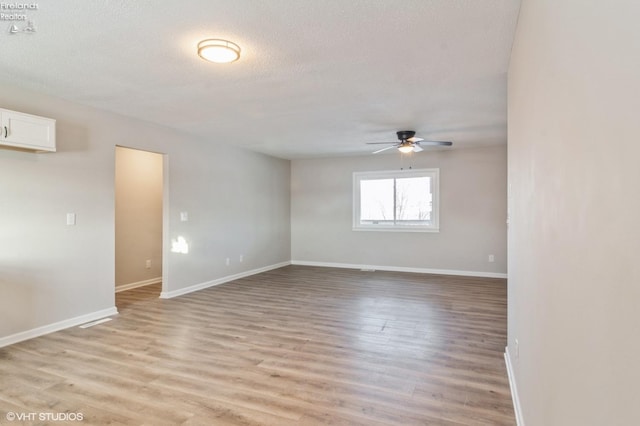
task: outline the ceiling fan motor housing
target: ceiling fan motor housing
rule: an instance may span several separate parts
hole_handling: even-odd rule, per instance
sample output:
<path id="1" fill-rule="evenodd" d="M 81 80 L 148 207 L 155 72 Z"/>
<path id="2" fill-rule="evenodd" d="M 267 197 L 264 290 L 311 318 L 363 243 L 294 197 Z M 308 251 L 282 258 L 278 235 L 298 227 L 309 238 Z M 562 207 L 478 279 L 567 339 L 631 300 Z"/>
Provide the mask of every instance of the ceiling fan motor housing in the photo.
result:
<path id="1" fill-rule="evenodd" d="M 402 131 L 397 131 L 397 135 L 399 140 L 403 141 L 408 139 L 414 137 L 416 132 L 415 131 L 411 131 L 406 130 Z"/>

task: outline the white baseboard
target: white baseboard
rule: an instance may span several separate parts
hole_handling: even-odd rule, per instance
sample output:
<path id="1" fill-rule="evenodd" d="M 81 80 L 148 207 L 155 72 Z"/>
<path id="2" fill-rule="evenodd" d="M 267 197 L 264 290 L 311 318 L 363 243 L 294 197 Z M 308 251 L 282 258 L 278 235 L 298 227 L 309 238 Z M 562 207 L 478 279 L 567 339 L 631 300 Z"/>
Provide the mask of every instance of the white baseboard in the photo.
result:
<path id="1" fill-rule="evenodd" d="M 298 265 L 356 269 L 372 269 L 376 270 L 421 273 L 498 278 L 507 278 L 507 274 L 499 273 L 449 270 L 437 269 L 397 267 L 389 266 L 349 264 L 292 260 L 247 271 L 206 282 L 175 290 L 161 293 L 160 298 L 168 299 L 249 276 L 290 265 Z M 61 330 L 104 318 L 110 316 L 118 314 L 117 308 L 114 307 L 75 317 L 4 337 L 0 337 L 0 348 L 6 346 Z M 511 369 L 507 348 L 505 354 L 514 403 L 519 426 L 524 426 L 519 408 L 519 402 L 517 398 L 517 393 Z M 124 285 L 117 288 L 117 292 L 163 281 L 161 277 L 152 279 Z"/>
<path id="2" fill-rule="evenodd" d="M 522 413 L 521 407 L 516 384 L 515 377 L 508 346 L 507 348 L 506 346 L 504 355 L 506 364 L 507 371 L 510 387 L 515 414 L 516 420 L 518 426 L 525 426 L 524 419 Z"/>
<path id="3" fill-rule="evenodd" d="M 155 284 L 162 282 L 162 277 L 158 277 L 150 279 L 136 282 L 121 285 L 116 287 L 115 291 L 116 293 L 136 288 L 141 287 L 148 285 Z"/>
<path id="4" fill-rule="evenodd" d="M 164 299 L 168 299 L 204 289 L 231 281 L 268 271 L 290 265 L 292 262 L 287 261 L 276 264 L 243 272 L 236 274 L 227 276 L 217 279 L 183 288 L 171 291 L 165 291 L 161 292 L 160 298 Z"/>
<path id="5" fill-rule="evenodd" d="M 369 265 L 338 263 L 309 261 L 291 260 L 292 265 L 314 266 L 353 269 L 362 269 L 399 272 L 434 274 L 477 277 L 496 278 L 507 278 L 507 273 L 500 273 L 473 271 L 468 271 L 441 269 L 420 268 L 402 267 L 391 266 Z"/>
<path id="6" fill-rule="evenodd" d="M 0 347 L 3 347 L 51 333 L 107 317 L 118 314 L 117 308 L 114 305 L 114 307 L 94 312 L 43 326 L 4 337 L 0 338 Z"/>

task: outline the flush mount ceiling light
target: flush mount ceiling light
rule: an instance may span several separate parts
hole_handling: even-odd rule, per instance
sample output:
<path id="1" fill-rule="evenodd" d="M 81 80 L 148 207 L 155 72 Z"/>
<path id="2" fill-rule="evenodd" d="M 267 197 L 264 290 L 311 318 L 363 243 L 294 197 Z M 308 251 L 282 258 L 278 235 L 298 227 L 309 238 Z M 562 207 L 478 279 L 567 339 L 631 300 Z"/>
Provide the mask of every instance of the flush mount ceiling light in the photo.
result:
<path id="1" fill-rule="evenodd" d="M 240 47 L 236 44 L 227 40 L 217 39 L 207 39 L 198 43 L 198 55 L 208 61 L 216 63 L 229 63 L 238 60 L 240 56 Z"/>

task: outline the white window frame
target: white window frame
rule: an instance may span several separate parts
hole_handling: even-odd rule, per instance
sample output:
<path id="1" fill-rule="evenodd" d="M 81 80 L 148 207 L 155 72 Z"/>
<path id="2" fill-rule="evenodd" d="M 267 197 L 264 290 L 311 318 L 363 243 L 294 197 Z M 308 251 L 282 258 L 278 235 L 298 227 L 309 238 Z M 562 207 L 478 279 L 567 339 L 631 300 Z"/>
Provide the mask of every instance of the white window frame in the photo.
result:
<path id="1" fill-rule="evenodd" d="M 353 231 L 375 231 L 408 232 L 439 232 L 439 210 L 440 206 L 439 193 L 439 168 L 430 168 L 428 169 L 417 169 L 388 171 L 358 172 L 353 172 Z M 410 177 L 430 177 L 432 200 L 432 217 L 430 225 L 372 224 L 364 224 L 360 223 L 360 183 L 362 180 L 381 179 L 392 179 L 407 178 Z"/>

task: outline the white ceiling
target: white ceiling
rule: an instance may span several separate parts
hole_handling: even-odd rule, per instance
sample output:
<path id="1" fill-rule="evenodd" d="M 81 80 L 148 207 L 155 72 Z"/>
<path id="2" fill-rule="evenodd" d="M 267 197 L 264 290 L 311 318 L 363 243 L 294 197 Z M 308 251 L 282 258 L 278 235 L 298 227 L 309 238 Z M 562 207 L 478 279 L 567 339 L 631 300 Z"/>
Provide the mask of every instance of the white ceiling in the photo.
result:
<path id="1" fill-rule="evenodd" d="M 452 140 L 455 147 L 506 144 L 506 74 L 520 0 L 240 0 L 130 1 L 47 0 L 38 2 L 39 10 L 27 12 L 38 30 L 33 34 L 8 34 L 9 21 L 0 21 L 0 81 L 181 130 L 211 140 L 240 146 L 285 158 L 362 154 L 375 150 L 364 142 L 396 140 L 395 130 L 414 130 L 425 139 Z M 224 38 L 235 42 L 242 47 L 242 58 L 234 64 L 218 65 L 205 62 L 196 55 L 196 43 L 205 38 Z"/>

